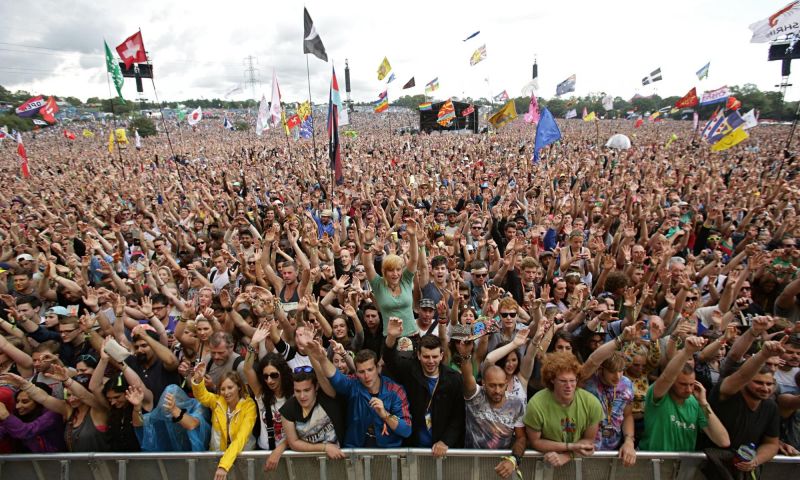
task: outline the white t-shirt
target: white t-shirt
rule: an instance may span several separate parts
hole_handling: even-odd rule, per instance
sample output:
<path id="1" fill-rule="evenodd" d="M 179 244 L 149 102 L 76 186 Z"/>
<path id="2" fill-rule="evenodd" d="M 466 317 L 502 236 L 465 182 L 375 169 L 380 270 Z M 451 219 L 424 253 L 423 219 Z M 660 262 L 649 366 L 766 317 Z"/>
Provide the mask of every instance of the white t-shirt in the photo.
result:
<path id="1" fill-rule="evenodd" d="M 270 433 L 273 433 L 276 446 L 282 443 L 285 439 L 282 423 L 282 417 L 279 410 L 285 403 L 286 398 L 275 398 L 275 402 L 271 405 L 265 407 L 262 396 L 257 396 L 255 400 L 257 404 L 259 413 L 259 420 L 261 423 L 260 434 L 258 440 L 258 447 L 264 450 L 270 450 L 269 441 Z M 267 416 L 271 416 L 272 422 L 272 429 L 268 428 Z"/>

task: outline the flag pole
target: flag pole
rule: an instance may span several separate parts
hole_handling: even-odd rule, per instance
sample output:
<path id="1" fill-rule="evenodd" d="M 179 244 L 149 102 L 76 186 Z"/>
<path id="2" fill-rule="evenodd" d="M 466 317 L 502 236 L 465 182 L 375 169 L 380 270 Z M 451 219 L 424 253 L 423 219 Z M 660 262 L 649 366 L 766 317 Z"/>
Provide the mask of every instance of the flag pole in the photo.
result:
<path id="1" fill-rule="evenodd" d="M 111 133 L 113 140 L 116 145 L 120 163 L 120 167 L 122 171 L 123 179 L 126 179 L 125 167 L 120 148 L 119 143 L 116 136 L 117 125 L 116 120 L 116 116 L 114 107 L 113 102 L 114 98 L 111 90 L 110 83 L 110 74 L 107 70 L 107 83 L 109 91 L 110 99 L 110 104 L 112 112 L 112 116 L 113 130 Z"/>
<path id="2" fill-rule="evenodd" d="M 282 105 L 282 117 L 283 117 L 281 121 L 287 146 L 287 150 L 289 158 L 290 163 L 293 163 L 291 150 L 289 138 L 289 133 L 287 124 L 286 119 L 286 113 Z"/>
<path id="3" fill-rule="evenodd" d="M 310 83 L 310 70 L 308 58 L 308 54 L 306 54 L 307 72 L 307 77 L 308 95 L 310 107 L 311 122 L 312 132 L 312 139 L 313 155 L 315 163 L 317 158 L 316 155 L 316 144 L 315 139 L 316 135 L 314 118 L 313 113 L 313 104 L 311 96 Z"/>

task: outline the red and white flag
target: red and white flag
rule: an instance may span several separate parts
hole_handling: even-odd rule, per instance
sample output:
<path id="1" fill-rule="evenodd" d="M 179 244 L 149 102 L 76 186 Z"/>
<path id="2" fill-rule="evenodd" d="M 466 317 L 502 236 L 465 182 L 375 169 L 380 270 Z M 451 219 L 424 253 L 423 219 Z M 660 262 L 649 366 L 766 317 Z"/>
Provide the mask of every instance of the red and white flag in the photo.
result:
<path id="1" fill-rule="evenodd" d="M 116 47 L 116 50 L 125 64 L 126 69 L 129 69 L 133 63 L 143 63 L 147 61 L 145 50 L 143 43 L 141 32 L 136 32 L 135 34 L 127 38 L 123 43 Z"/>
<path id="2" fill-rule="evenodd" d="M 39 113 L 45 121 L 51 124 L 56 122 L 54 115 L 60 110 L 54 98 L 51 95 L 44 104 L 39 111 Z"/>
<path id="3" fill-rule="evenodd" d="M 187 120 L 188 124 L 193 126 L 200 122 L 201 121 L 203 116 L 201 107 L 198 107 L 197 109 L 191 112 L 187 118 Z"/>
<path id="4" fill-rule="evenodd" d="M 70 140 L 75 140 L 76 136 L 75 133 L 70 131 L 66 129 L 64 129 L 63 132 L 64 137 Z"/>
<path id="5" fill-rule="evenodd" d="M 24 178 L 29 178 L 30 174 L 28 166 L 28 160 L 26 150 L 23 143 L 22 138 L 20 133 L 18 131 L 16 139 L 18 144 L 17 149 L 18 154 L 21 158 L 21 168 L 22 174 Z"/>

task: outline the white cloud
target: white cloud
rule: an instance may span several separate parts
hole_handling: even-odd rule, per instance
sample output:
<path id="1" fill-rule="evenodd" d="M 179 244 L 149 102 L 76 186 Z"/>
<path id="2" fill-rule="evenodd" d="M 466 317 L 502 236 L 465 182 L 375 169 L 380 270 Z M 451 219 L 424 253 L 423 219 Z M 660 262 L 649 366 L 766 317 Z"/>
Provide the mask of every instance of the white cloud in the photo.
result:
<path id="1" fill-rule="evenodd" d="M 766 17 L 783 6 L 786 0 L 763 2 L 736 0 L 725 3 L 683 0 L 660 2 L 566 0 L 552 3 L 466 0 L 458 2 L 388 2 L 308 0 L 306 4 L 344 88 L 344 60 L 349 58 L 354 100 L 373 100 L 384 87 L 375 74 L 382 57 L 388 56 L 398 80 L 389 85 L 390 98 L 422 91 L 425 83 L 438 76 L 441 87 L 436 97 L 458 96 L 487 97 L 505 89 L 514 97 L 529 79 L 534 56 L 538 59 L 542 97 L 553 97 L 556 84 L 575 72 L 577 76 L 577 95 L 602 91 L 627 98 L 635 94 L 682 95 L 695 85 L 699 91 L 735 84 L 753 83 L 763 90 L 773 90 L 780 79 L 780 62 L 767 62 L 767 44 L 751 44 L 748 24 Z M 273 67 L 278 73 L 284 98 L 293 101 L 307 98 L 306 59 L 302 52 L 302 3 L 254 1 L 234 2 L 161 2 L 153 0 L 99 2 L 42 0 L 35 2 L 3 2 L 0 6 L 0 84 L 8 88 L 82 97 L 108 96 L 102 53 L 103 36 L 112 47 L 141 27 L 145 44 L 152 57 L 160 99 L 219 98 L 244 80 L 244 57 L 257 56 L 260 84 L 256 97 L 269 91 Z M 331 64 L 309 57 L 312 97 L 319 102 L 326 101 Z M 660 66 L 665 80 L 642 88 L 641 77 Z M 471 52 L 486 43 L 488 58 L 473 68 L 468 65 Z M 710 60 L 710 78 L 699 83 L 694 72 Z M 413 75 L 418 87 L 403 92 L 400 87 Z M 124 88 L 125 96 L 135 98 L 132 80 Z M 464 43 L 463 38 L 479 29 L 481 34 Z M 787 98 L 796 100 L 800 94 L 790 88 Z M 236 99 L 252 97 L 247 87 Z M 39 46 L 53 50 L 29 49 L 18 45 Z M 152 99 L 152 87 L 146 83 L 146 96 Z"/>

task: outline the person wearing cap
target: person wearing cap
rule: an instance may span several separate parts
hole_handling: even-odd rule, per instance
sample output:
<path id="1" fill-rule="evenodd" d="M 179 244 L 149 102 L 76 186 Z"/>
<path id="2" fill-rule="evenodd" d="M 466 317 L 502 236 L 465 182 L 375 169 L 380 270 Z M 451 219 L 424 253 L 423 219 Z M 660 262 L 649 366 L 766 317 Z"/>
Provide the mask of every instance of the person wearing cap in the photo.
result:
<path id="1" fill-rule="evenodd" d="M 335 229 L 333 222 L 333 210 L 329 209 L 323 209 L 317 217 L 311 210 L 305 210 L 305 214 L 317 224 L 318 233 L 318 238 L 322 238 L 323 234 L 327 234 L 331 239 L 334 235 Z"/>
<path id="2" fill-rule="evenodd" d="M 467 220 L 466 211 L 460 214 L 456 210 L 451 208 L 446 213 L 446 224 L 444 229 L 446 236 L 453 237 L 457 232 L 462 230 L 463 226 L 463 222 Z"/>
<path id="3" fill-rule="evenodd" d="M 438 323 L 434 321 L 436 304 L 431 298 L 422 298 L 419 303 L 418 315 L 416 320 L 421 337 L 427 334 L 438 335 Z"/>
<path id="4" fill-rule="evenodd" d="M 412 422 L 412 432 L 408 442 L 413 447 L 431 448 L 434 457 L 444 456 L 449 448 L 462 448 L 464 440 L 464 407 L 462 391 L 462 380 L 459 374 L 443 364 L 443 348 L 441 339 L 431 334 L 423 334 L 419 340 L 416 350 L 416 358 L 402 357 L 398 354 L 397 345 L 402 329 L 402 321 L 391 318 L 387 337 L 385 341 L 384 358 L 387 370 L 406 390 L 410 407 Z M 433 309 L 433 302 L 424 298 L 420 303 L 420 307 Z"/>

